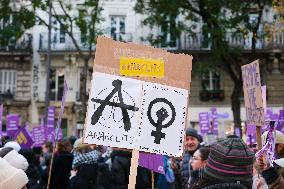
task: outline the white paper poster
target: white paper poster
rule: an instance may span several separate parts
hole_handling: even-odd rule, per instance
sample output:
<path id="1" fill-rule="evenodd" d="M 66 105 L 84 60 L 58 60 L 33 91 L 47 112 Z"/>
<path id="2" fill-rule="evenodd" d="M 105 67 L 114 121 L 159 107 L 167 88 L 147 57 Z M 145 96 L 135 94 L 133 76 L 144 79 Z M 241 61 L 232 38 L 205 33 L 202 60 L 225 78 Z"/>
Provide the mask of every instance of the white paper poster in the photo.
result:
<path id="1" fill-rule="evenodd" d="M 84 142 L 90 144 L 94 144 L 114 147 L 127 148 L 131 149 L 135 148 L 134 138 L 137 134 L 138 125 L 140 116 L 139 115 L 140 109 L 139 111 L 142 89 L 142 81 L 123 77 L 95 72 L 93 76 L 89 101 L 88 103 L 87 120 L 86 119 Z"/>
<path id="2" fill-rule="evenodd" d="M 139 147 L 141 151 L 148 151 L 154 153 L 161 154 L 165 154 L 171 156 L 181 156 L 183 151 L 183 140 L 184 136 L 185 122 L 187 103 L 188 91 L 183 89 L 176 88 L 155 83 L 144 82 L 143 85 L 142 103 L 141 112 L 141 123 L 139 127 Z"/>

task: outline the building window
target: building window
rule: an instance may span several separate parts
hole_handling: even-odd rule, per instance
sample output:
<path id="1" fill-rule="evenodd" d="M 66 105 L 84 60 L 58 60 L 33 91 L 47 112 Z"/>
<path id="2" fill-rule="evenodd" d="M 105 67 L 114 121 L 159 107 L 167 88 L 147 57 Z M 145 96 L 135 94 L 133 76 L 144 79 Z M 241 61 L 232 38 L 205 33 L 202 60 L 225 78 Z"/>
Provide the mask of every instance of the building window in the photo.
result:
<path id="1" fill-rule="evenodd" d="M 64 89 L 64 69 L 51 69 L 50 74 L 50 100 L 59 101 L 63 98 L 62 97 Z"/>
<path id="2" fill-rule="evenodd" d="M 221 90 L 221 76 L 220 71 L 216 70 L 211 70 L 206 72 L 205 72 L 202 74 L 201 81 L 202 90 L 211 91 L 217 90 Z"/>
<path id="3" fill-rule="evenodd" d="M 15 94 L 16 88 L 16 70 L 0 70 L 0 93 L 3 94 L 11 94 L 11 95 Z"/>
<path id="4" fill-rule="evenodd" d="M 65 43 L 65 36 L 66 34 L 63 28 L 62 28 L 60 23 L 56 20 L 54 20 L 53 23 L 53 32 L 52 30 L 53 36 L 53 42 L 54 44 L 61 43 Z"/>
<path id="5" fill-rule="evenodd" d="M 121 41 L 125 41 L 125 16 L 110 16 L 111 26 L 110 31 L 111 37 L 115 40 Z"/>
<path id="6" fill-rule="evenodd" d="M 177 35 L 176 24 L 177 26 L 176 20 L 175 18 L 168 16 L 166 16 L 163 23 L 162 24 L 160 28 L 161 38 L 161 47 L 164 48 L 177 48 Z"/>

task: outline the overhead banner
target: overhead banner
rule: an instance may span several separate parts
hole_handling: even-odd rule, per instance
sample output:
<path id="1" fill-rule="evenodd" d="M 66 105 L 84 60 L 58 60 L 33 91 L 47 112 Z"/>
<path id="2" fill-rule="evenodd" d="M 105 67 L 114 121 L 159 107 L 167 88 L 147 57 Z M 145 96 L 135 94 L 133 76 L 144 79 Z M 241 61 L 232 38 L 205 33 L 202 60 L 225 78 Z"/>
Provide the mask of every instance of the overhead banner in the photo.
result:
<path id="1" fill-rule="evenodd" d="M 246 120 L 247 124 L 252 125 L 260 126 L 264 126 L 265 124 L 264 103 L 263 105 L 262 93 L 261 82 L 260 77 L 259 64 L 258 60 L 255 61 L 241 67 L 242 71 L 243 86 L 246 114 Z"/>
<path id="2" fill-rule="evenodd" d="M 93 76 L 91 87 L 84 133 L 84 143 L 93 144 L 115 147 L 133 149 L 172 156 L 181 156 L 183 152 L 184 132 L 187 112 L 188 92 L 191 78 L 192 56 L 181 54 L 173 54 L 163 50 L 145 46 L 114 41 L 104 37 L 99 37 L 97 40 L 96 57 L 93 69 Z"/>

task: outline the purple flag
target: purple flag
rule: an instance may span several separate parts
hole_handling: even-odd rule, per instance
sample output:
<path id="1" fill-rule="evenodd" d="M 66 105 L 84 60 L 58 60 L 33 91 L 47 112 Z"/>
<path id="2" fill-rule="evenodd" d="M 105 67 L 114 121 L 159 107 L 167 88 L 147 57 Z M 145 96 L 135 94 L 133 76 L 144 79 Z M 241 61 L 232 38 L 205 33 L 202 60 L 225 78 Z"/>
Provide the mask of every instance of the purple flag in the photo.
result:
<path id="1" fill-rule="evenodd" d="M 3 108 L 3 104 L 1 104 L 0 107 L 0 139 L 2 136 L 2 120 Z"/>
<path id="2" fill-rule="evenodd" d="M 152 154 L 143 152 L 139 152 L 139 164 L 140 166 L 148 169 L 158 173 L 164 174 L 164 163 L 163 156 L 160 154 Z"/>
<path id="3" fill-rule="evenodd" d="M 278 120 L 279 120 L 277 125 L 276 128 L 276 129 L 280 131 L 284 134 L 284 109 L 283 109 L 279 111 L 279 115 Z"/>
<path id="4" fill-rule="evenodd" d="M 19 128 L 20 116 L 17 114 L 9 114 L 8 116 L 7 114 L 6 120 L 7 132 L 7 136 L 9 136 L 14 137 L 17 132 Z"/>
<path id="5" fill-rule="evenodd" d="M 218 121 L 218 117 L 217 110 L 214 106 L 212 109 L 211 107 L 211 117 L 212 121 L 211 119 L 212 122 L 211 122 L 213 129 L 213 134 L 216 136 L 218 136 L 218 124 L 219 126 Z"/>
<path id="6" fill-rule="evenodd" d="M 67 91 L 68 91 L 68 87 L 66 81 L 64 81 L 64 89 L 62 98 L 61 105 L 60 113 L 58 119 L 56 128 L 55 133 L 55 141 L 57 141 L 60 130 L 61 125 L 61 121 L 63 116 L 65 104 Z"/>
<path id="7" fill-rule="evenodd" d="M 33 135 L 34 145 L 36 147 L 40 147 L 44 144 L 45 140 L 45 136 L 44 127 L 42 126 L 36 126 L 38 127 L 34 127 L 32 131 Z"/>
<path id="8" fill-rule="evenodd" d="M 25 128 L 20 128 L 16 134 L 15 133 L 15 138 L 16 140 L 22 148 L 31 148 L 33 144 L 33 141 L 29 134 L 27 132 Z"/>
<path id="9" fill-rule="evenodd" d="M 256 126 L 254 125 L 246 125 L 246 130 L 247 144 L 251 145 L 255 143 L 256 143 Z"/>
<path id="10" fill-rule="evenodd" d="M 210 127 L 209 114 L 208 112 L 200 112 L 199 115 L 199 123 L 200 131 L 202 135 L 206 134 L 210 131 Z"/>

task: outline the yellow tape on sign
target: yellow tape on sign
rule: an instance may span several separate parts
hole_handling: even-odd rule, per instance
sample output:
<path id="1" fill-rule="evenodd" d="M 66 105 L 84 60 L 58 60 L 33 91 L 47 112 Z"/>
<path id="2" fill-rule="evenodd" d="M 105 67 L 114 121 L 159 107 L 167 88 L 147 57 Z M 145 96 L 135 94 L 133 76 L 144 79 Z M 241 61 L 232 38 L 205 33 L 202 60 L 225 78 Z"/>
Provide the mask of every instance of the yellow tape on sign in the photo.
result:
<path id="1" fill-rule="evenodd" d="M 164 64 L 163 60 L 159 59 L 153 59 L 133 58 L 129 58 L 121 57 L 120 60 L 120 75 L 129 76 L 134 76 L 153 77 L 164 77 Z"/>

